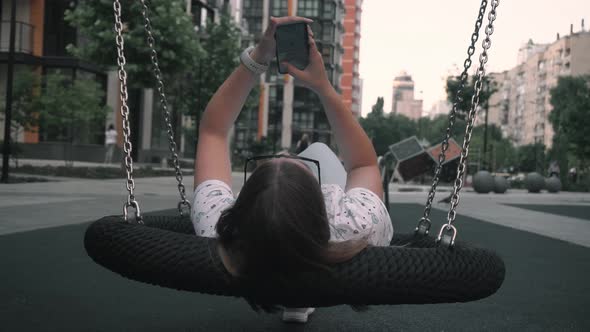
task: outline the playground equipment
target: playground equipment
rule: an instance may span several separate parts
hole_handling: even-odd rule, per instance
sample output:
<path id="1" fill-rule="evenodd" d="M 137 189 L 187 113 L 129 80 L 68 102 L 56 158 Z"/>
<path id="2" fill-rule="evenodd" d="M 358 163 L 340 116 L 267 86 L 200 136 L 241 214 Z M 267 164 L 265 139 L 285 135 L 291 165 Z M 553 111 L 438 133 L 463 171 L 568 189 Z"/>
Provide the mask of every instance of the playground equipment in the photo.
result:
<path id="1" fill-rule="evenodd" d="M 470 109 L 447 221 L 441 228 L 437 237 L 428 236 L 430 227 L 429 213 L 441 170 L 444 163 L 457 107 L 455 102 L 449 116 L 449 124 L 436 165 L 434 180 L 424 212 L 413 234 L 396 234 L 389 247 L 368 247 L 350 261 L 335 265 L 331 273 L 323 272 L 303 273 L 293 276 L 294 282 L 288 287 L 266 283 L 246 288 L 226 270 L 220 258 L 216 239 L 196 236 L 191 222 L 183 209 L 191 207 L 185 197 L 182 175 L 177 159 L 161 73 L 158 64 L 154 37 L 152 33 L 147 2 L 142 0 L 146 34 L 162 107 L 165 111 L 165 116 L 181 199 L 178 205 L 179 215 L 143 216 L 134 193 L 132 146 L 130 141 L 129 110 L 127 103 L 127 79 L 120 0 L 114 0 L 116 40 L 121 91 L 121 114 L 123 118 L 126 183 L 128 193 L 122 216 L 107 216 L 91 224 L 85 234 L 84 244 L 89 256 L 100 265 L 131 279 L 170 288 L 226 296 L 249 297 L 262 304 L 281 305 L 289 307 L 330 306 L 340 304 L 366 305 L 381 304 L 466 302 L 484 298 L 496 292 L 504 281 L 505 267 L 501 258 L 491 251 L 475 248 L 456 240 L 457 229 L 453 224 L 462 186 L 469 146 L 488 56 L 498 0 L 492 0 L 477 70 L 473 97 Z M 488 3 L 482 0 L 461 78 L 460 92 L 464 89 L 468 79 L 468 73 Z M 135 209 L 134 218 L 129 216 L 129 208 Z M 420 161 L 431 157 L 420 153 Z M 404 172 L 412 172 L 410 168 L 404 167 Z"/>
<path id="2" fill-rule="evenodd" d="M 543 189 L 545 185 L 545 181 L 543 177 L 543 176 L 538 173 L 534 172 L 533 172 L 526 174 L 525 181 L 525 186 L 528 191 L 532 193 L 538 193 Z"/>
<path id="3" fill-rule="evenodd" d="M 494 182 L 495 184 L 494 177 L 487 171 L 478 171 L 473 177 L 473 186 L 474 190 L 478 193 L 488 193 L 494 190 Z"/>
<path id="4" fill-rule="evenodd" d="M 546 178 L 545 181 L 545 188 L 551 193 L 557 193 L 561 190 L 562 184 L 559 178 L 555 176 L 551 176 L 553 177 Z"/>

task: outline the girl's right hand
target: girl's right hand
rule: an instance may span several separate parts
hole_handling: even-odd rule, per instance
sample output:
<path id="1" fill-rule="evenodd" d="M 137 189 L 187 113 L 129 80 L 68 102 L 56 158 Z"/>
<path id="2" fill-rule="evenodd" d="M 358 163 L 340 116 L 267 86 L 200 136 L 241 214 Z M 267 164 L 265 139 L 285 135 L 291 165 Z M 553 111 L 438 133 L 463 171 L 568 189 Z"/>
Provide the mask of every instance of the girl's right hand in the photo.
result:
<path id="1" fill-rule="evenodd" d="M 320 94 L 327 88 L 331 88 L 331 85 L 326 72 L 322 56 L 318 51 L 311 28 L 308 25 L 309 45 L 309 64 L 304 70 L 300 70 L 287 62 L 282 63 L 287 69 L 288 73 L 298 80 L 305 86 L 317 93 Z"/>

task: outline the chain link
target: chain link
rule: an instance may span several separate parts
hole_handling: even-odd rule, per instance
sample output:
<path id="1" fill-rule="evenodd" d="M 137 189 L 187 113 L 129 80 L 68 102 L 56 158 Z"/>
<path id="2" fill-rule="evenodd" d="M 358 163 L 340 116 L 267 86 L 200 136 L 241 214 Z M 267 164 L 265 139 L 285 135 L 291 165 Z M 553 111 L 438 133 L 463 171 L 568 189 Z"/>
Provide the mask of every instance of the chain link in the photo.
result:
<path id="1" fill-rule="evenodd" d="M 447 126 L 445 137 L 441 145 L 441 151 L 438 158 L 438 163 L 436 167 L 431 188 L 427 200 L 425 209 L 423 215 L 414 231 L 424 234 L 428 234 L 431 224 L 429 217 L 431 212 L 432 204 L 436 193 L 436 189 L 439 182 L 442 166 L 446 158 L 446 152 L 449 146 L 449 140 L 452 134 L 452 130 L 455 124 L 456 112 L 460 104 L 463 100 L 463 91 L 467 82 L 468 76 L 468 71 L 472 63 L 471 57 L 475 52 L 475 44 L 479 38 L 479 34 L 482 24 L 488 3 L 488 0 L 482 0 L 475 26 L 474 31 L 471 36 L 471 43 L 467 51 L 468 56 L 464 63 L 464 69 L 460 76 L 460 85 L 457 91 L 456 97 L 449 115 L 448 128 Z"/>
<path id="2" fill-rule="evenodd" d="M 132 144 L 129 139 L 131 135 L 129 117 L 129 108 L 127 104 L 128 97 L 127 86 L 127 74 L 125 70 L 126 60 L 124 53 L 124 39 L 122 33 L 123 29 L 123 25 L 121 21 L 121 5 L 119 0 L 115 0 L 113 3 L 115 22 L 117 53 L 118 75 L 120 83 L 120 99 L 121 103 L 120 112 L 122 119 L 124 143 L 123 145 L 124 157 L 124 161 L 126 172 L 126 188 L 128 192 L 127 200 L 124 205 L 124 220 L 128 222 L 128 209 L 131 207 L 135 209 L 136 222 L 143 224 L 139 204 L 136 200 L 134 195 L 135 183 L 133 177 L 133 160 L 131 156 L 132 150 Z"/>
<path id="3" fill-rule="evenodd" d="M 469 152 L 469 146 L 474 125 L 481 92 L 483 86 L 485 74 L 485 65 L 488 60 L 488 56 L 487 52 L 491 45 L 491 36 L 494 30 L 493 23 L 496 18 L 496 10 L 500 0 L 491 0 L 491 8 L 488 17 L 488 24 L 485 30 L 486 37 L 482 43 L 482 51 L 479 58 L 479 66 L 477 70 L 476 81 L 474 87 L 474 94 L 471 101 L 471 107 L 469 113 L 459 164 L 457 170 L 457 176 L 454 185 L 453 192 L 451 196 L 451 204 L 447 219 L 447 224 L 443 225 L 439 234 L 438 240 L 440 241 L 443 230 L 455 229 L 452 224 L 456 217 L 456 209 L 459 203 L 460 199 L 459 193 L 463 185 L 463 179 L 466 169 L 466 163 Z M 456 234 L 456 230 L 454 230 L 452 241 L 450 241 L 451 247 L 454 243 L 454 239 Z"/>
<path id="4" fill-rule="evenodd" d="M 156 82 L 159 94 L 161 107 L 164 112 L 164 117 L 167 128 L 169 147 L 173 160 L 173 165 L 175 170 L 178 190 L 180 195 L 180 201 L 178 204 L 178 209 L 181 216 L 184 216 L 184 211 L 183 206 L 187 208 L 190 212 L 191 205 L 186 198 L 186 191 L 183 182 L 183 177 L 177 153 L 177 146 L 174 140 L 174 133 L 171 121 L 171 114 L 168 108 L 168 102 L 165 94 L 163 78 L 159 65 L 157 52 L 155 48 L 155 40 L 153 36 L 151 22 L 149 15 L 149 9 L 146 0 L 141 0 L 142 6 L 142 13 L 144 20 L 144 27 L 146 34 L 146 39 L 151 52 L 150 51 L 150 56 L 153 68 L 153 72 Z"/>

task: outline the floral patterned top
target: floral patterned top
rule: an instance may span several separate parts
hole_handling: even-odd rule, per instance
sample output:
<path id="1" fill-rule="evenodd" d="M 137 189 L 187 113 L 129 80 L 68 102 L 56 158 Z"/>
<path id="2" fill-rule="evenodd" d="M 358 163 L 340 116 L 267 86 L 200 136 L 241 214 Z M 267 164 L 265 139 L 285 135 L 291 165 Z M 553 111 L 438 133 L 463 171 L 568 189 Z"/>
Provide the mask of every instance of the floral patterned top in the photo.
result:
<path id="1" fill-rule="evenodd" d="M 330 184 L 323 184 L 322 189 L 330 226 L 331 241 L 337 242 L 366 237 L 369 244 L 377 246 L 388 246 L 393 235 L 393 226 L 389 215 L 383 202 L 376 194 L 365 188 L 354 188 L 344 192 L 340 185 Z M 196 186 L 191 214 L 191 218 L 197 235 L 207 237 L 217 237 L 215 226 L 222 212 L 232 206 L 235 200 L 232 190 L 226 183 L 218 180 L 207 180 Z"/>

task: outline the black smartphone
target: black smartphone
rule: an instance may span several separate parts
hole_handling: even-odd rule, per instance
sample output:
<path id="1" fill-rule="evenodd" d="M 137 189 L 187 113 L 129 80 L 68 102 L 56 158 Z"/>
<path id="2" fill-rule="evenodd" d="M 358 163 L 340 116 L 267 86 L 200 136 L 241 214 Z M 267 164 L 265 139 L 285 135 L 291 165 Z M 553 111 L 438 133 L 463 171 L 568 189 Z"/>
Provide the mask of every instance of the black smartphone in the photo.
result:
<path id="1" fill-rule="evenodd" d="M 304 70 L 309 65 L 309 54 L 308 31 L 307 24 L 303 22 L 296 22 L 278 26 L 275 33 L 276 49 L 276 55 L 279 73 L 283 74 L 287 74 L 287 69 L 280 64 L 283 62 L 288 62 L 300 70 Z"/>

